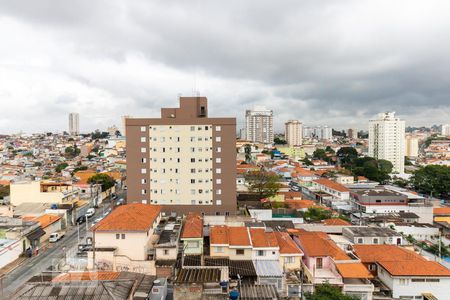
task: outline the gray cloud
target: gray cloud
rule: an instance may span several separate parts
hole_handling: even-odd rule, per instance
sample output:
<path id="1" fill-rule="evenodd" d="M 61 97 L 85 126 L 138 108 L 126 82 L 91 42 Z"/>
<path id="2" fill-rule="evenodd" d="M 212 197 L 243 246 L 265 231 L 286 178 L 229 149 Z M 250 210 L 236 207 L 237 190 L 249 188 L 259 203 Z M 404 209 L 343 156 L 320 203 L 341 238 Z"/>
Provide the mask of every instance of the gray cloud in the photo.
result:
<path id="1" fill-rule="evenodd" d="M 177 105 L 177 94 L 191 95 L 194 88 L 210 98 L 210 111 L 217 116 L 238 116 L 240 125 L 246 109 L 260 103 L 274 109 L 278 130 L 287 119 L 299 119 L 308 124 L 326 124 L 339 128 L 351 127 L 366 128 L 368 119 L 379 111 L 394 110 L 407 120 L 408 125 L 428 125 L 450 121 L 450 83 L 449 70 L 450 3 L 446 1 L 282 1 L 228 1 L 226 5 L 218 1 L 78 1 L 70 4 L 53 1 L 18 1 L 0 1 L 0 35 L 4 46 L 0 50 L 0 88 L 0 100 L 11 113 L 9 117 L 17 122 L 0 121 L 0 132 L 56 130 L 66 127 L 68 111 L 80 111 L 83 130 L 88 130 L 120 123 L 120 115 L 158 116 L 160 107 Z M 45 121 L 56 112 L 58 116 L 51 122 Z"/>

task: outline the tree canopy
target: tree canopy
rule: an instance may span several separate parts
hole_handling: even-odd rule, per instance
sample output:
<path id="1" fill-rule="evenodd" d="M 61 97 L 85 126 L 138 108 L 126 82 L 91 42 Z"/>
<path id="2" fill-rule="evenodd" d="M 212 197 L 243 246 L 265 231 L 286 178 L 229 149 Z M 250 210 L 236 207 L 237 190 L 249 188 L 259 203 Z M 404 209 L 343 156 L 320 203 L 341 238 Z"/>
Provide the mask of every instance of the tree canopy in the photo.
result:
<path id="1" fill-rule="evenodd" d="M 55 169 L 56 172 L 59 173 L 63 170 L 68 166 L 68 164 L 64 162 L 65 163 L 61 163 L 56 166 Z"/>
<path id="2" fill-rule="evenodd" d="M 245 179 L 249 187 L 249 191 L 258 194 L 260 200 L 261 199 L 271 197 L 275 195 L 281 187 L 281 185 L 279 182 L 280 177 L 277 174 L 263 170 L 258 170 L 256 171 L 250 171 L 245 174 Z"/>
<path id="3" fill-rule="evenodd" d="M 438 195 L 447 197 L 450 192 L 450 167 L 445 166 L 433 165 L 429 165 L 415 171 L 410 181 L 417 191 L 428 194 Z"/>
<path id="4" fill-rule="evenodd" d="M 332 212 L 329 210 L 319 207 L 309 207 L 307 211 L 303 213 L 304 218 L 308 221 L 311 222 L 318 222 L 325 219 L 331 218 Z"/>
<path id="5" fill-rule="evenodd" d="M 354 162 L 354 161 L 358 156 L 358 154 L 355 148 L 351 147 L 342 147 L 336 153 L 340 163 L 343 167 L 347 167 L 352 165 Z"/>
<path id="6" fill-rule="evenodd" d="M 103 173 L 98 173 L 89 178 L 87 181 L 90 184 L 101 184 L 102 188 L 102 191 L 105 191 L 109 189 L 115 185 L 115 182 L 114 178 L 113 178 L 107 174 Z"/>
<path id="7" fill-rule="evenodd" d="M 308 293 L 305 295 L 307 300 L 332 300 L 330 299 L 337 300 L 356 300 L 356 298 L 352 297 L 353 296 L 343 294 L 339 288 L 335 286 L 333 286 L 327 283 L 323 283 L 325 284 L 317 285 L 315 289 L 314 293 Z"/>
<path id="8" fill-rule="evenodd" d="M 386 160 L 381 160 L 383 159 L 378 160 L 374 158 L 370 157 L 363 157 L 359 158 L 356 158 L 350 166 L 348 166 L 355 176 L 363 176 L 371 180 L 379 182 L 384 183 L 390 179 L 389 173 L 391 173 L 393 167 L 392 163 Z"/>
<path id="9" fill-rule="evenodd" d="M 286 140 L 280 139 L 279 137 L 275 137 L 274 139 L 274 143 L 278 145 L 283 145 L 287 144 Z"/>

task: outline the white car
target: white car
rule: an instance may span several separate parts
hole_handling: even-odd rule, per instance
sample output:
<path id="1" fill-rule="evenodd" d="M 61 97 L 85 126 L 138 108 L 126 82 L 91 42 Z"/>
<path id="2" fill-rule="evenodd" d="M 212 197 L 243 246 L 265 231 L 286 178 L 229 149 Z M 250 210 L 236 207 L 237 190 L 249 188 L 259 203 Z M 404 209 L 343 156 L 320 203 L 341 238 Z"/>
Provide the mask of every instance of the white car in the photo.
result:
<path id="1" fill-rule="evenodd" d="M 64 231 L 60 231 L 58 232 L 57 232 L 50 234 L 49 238 L 49 242 L 53 243 L 58 241 L 64 237 L 65 236 L 65 232 Z"/>
<path id="2" fill-rule="evenodd" d="M 86 214 L 85 214 L 88 218 L 92 217 L 95 213 L 95 208 L 89 208 L 86 212 Z"/>

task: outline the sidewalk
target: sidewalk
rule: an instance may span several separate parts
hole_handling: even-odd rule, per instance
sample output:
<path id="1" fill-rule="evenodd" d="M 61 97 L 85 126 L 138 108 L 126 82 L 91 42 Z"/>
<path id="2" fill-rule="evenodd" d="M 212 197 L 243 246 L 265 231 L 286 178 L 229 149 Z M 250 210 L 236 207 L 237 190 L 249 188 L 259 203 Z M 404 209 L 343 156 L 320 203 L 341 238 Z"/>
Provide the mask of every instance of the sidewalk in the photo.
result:
<path id="1" fill-rule="evenodd" d="M 20 257 L 14 261 L 0 269 L 0 277 L 5 275 L 9 273 L 15 269 L 20 266 L 28 260 L 28 258 L 23 256 Z"/>

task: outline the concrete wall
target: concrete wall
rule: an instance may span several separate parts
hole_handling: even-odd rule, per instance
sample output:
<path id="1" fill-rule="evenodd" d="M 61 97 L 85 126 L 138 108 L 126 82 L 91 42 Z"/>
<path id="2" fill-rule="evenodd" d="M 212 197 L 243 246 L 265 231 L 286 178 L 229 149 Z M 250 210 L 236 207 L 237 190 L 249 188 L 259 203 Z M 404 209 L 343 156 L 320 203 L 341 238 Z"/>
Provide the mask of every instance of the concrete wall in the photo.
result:
<path id="1" fill-rule="evenodd" d="M 178 249 L 176 248 L 156 248 L 156 259 L 159 260 L 175 260 L 177 257 Z M 165 250 L 167 250 L 167 254 L 165 254 Z"/>
<path id="2" fill-rule="evenodd" d="M 23 249 L 22 248 L 22 244 L 20 240 L 15 241 L 9 240 L 0 240 L 0 242 L 4 243 L 8 242 L 8 246 L 0 249 L 0 268 L 2 268 L 8 264 L 11 263 L 17 259 L 21 254 Z"/>
<path id="3" fill-rule="evenodd" d="M 62 192 L 40 192 L 40 181 L 33 181 L 32 182 L 20 183 L 14 183 L 10 185 L 11 191 L 10 197 L 11 203 L 16 206 L 26 202 L 37 203 L 61 203 L 64 196 Z"/>
<path id="4" fill-rule="evenodd" d="M 199 255 L 203 253 L 203 238 L 185 238 L 187 239 L 182 239 L 182 241 L 184 245 L 184 253 L 186 254 L 197 255 L 195 254 Z"/>
<path id="5" fill-rule="evenodd" d="M 152 232 L 147 236 L 146 232 L 118 232 L 95 232 L 95 248 L 109 247 L 113 247 L 117 248 L 116 253 L 118 255 L 123 255 L 128 257 L 133 260 L 146 260 L 147 256 L 148 242 Z M 125 234 L 125 239 L 122 239 L 122 234 Z M 119 239 L 116 238 L 116 234 L 119 234 Z"/>

